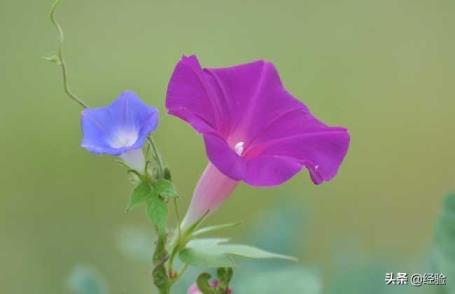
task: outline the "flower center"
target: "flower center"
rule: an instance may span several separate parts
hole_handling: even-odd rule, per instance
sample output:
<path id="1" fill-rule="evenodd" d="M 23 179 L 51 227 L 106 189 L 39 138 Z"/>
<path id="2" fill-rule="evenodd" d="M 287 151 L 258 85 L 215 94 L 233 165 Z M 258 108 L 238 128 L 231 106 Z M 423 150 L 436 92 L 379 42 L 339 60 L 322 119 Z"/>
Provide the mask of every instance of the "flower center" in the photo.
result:
<path id="1" fill-rule="evenodd" d="M 116 148 L 130 147 L 131 146 L 137 141 L 138 137 L 138 136 L 137 132 L 133 131 L 128 131 L 122 130 L 116 132 L 115 136 L 111 139 L 110 143 L 111 147 Z"/>
<path id="2" fill-rule="evenodd" d="M 241 156 L 244 150 L 244 143 L 245 142 L 241 141 L 237 143 L 236 144 L 234 147 L 235 152 L 240 156 Z"/>

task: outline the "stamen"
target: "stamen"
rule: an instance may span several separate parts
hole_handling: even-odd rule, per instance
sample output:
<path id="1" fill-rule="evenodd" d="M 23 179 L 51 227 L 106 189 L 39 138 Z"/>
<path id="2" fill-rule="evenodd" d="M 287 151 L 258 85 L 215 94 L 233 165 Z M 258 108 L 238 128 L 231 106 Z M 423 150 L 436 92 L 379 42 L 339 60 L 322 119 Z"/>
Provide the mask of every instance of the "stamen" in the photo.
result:
<path id="1" fill-rule="evenodd" d="M 241 156 L 244 150 L 244 142 L 240 141 L 242 142 L 238 142 L 235 146 L 234 149 L 236 153 L 240 156 Z"/>

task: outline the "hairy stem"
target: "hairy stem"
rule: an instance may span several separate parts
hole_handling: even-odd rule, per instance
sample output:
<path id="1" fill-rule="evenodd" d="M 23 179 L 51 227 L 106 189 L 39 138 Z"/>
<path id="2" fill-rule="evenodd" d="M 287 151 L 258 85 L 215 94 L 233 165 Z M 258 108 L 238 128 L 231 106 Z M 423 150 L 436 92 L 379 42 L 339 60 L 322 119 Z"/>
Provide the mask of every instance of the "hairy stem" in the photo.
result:
<path id="1" fill-rule="evenodd" d="M 153 278 L 155 286 L 159 289 L 160 294 L 169 294 L 171 285 L 169 278 L 167 274 L 166 268 L 165 264 L 169 257 L 166 248 L 167 237 L 166 234 L 158 234 L 159 238 L 158 238 L 155 250 L 153 257 L 154 266 L 153 273 Z"/>

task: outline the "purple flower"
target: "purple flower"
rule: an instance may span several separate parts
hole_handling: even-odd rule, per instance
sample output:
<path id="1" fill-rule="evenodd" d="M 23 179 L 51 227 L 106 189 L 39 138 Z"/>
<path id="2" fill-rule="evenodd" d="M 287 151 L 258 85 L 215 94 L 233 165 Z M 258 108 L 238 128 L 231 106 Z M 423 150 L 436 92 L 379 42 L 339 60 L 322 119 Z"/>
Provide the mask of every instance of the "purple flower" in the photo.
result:
<path id="1" fill-rule="evenodd" d="M 196 188 L 189 211 L 184 221 L 185 225 L 191 223 L 207 211 L 216 209 L 232 191 L 239 180 L 253 186 L 263 187 L 278 185 L 290 179 L 303 168 L 307 168 L 314 183 L 319 184 L 334 177 L 347 152 L 349 144 L 349 134 L 345 128 L 328 126 L 312 115 L 308 108 L 285 89 L 273 64 L 263 60 L 235 66 L 222 68 L 202 68 L 195 56 L 185 57 L 177 64 L 169 83 L 166 103 L 169 113 L 186 121 L 203 136 L 207 153 L 210 162 Z"/>
<path id="2" fill-rule="evenodd" d="M 154 131 L 158 124 L 159 117 L 157 109 L 144 104 L 136 94 L 130 91 L 124 91 L 117 99 L 107 106 L 98 108 L 83 109 L 81 116 L 81 125 L 83 136 L 81 146 L 91 152 L 97 154 L 107 154 L 120 157 L 127 162 L 131 168 L 143 172 L 145 167 L 145 162 L 142 148 L 150 133 Z"/>

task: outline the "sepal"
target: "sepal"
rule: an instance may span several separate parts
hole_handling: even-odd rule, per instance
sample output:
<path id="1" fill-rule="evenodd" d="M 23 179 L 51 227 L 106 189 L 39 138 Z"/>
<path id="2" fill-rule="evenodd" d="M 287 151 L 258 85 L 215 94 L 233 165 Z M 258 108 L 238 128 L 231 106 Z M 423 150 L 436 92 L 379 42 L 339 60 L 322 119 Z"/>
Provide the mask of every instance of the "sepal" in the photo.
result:
<path id="1" fill-rule="evenodd" d="M 163 236 L 166 232 L 167 221 L 168 215 L 167 203 L 155 190 L 151 190 L 150 194 L 146 201 L 147 205 L 147 214 L 151 220 L 157 228 L 159 234 Z"/>
<path id="2" fill-rule="evenodd" d="M 163 180 L 160 180 L 152 185 L 147 179 L 143 179 L 134 189 L 130 197 L 127 207 L 127 211 L 135 207 L 145 203 L 147 207 L 146 211 L 148 216 L 153 223 L 156 227 L 159 234 L 162 235 L 166 233 L 167 220 L 168 216 L 167 197 L 172 197 L 169 195 L 173 195 L 172 191 L 167 187 L 168 183 L 160 187 L 155 184 Z"/>
<path id="3" fill-rule="evenodd" d="M 150 186 L 145 182 L 140 182 L 134 189 L 131 194 L 129 200 L 126 210 L 128 211 L 137 206 L 143 203 L 150 197 L 151 191 Z"/>
<path id="4" fill-rule="evenodd" d="M 154 188 L 156 193 L 165 199 L 173 198 L 178 196 L 177 192 L 172 182 L 166 179 L 162 178 L 155 182 L 153 185 Z"/>
<path id="5" fill-rule="evenodd" d="M 227 243 L 228 239 L 212 238 L 208 238 L 206 239 L 197 239 L 189 241 L 184 248 L 179 254 L 179 258 L 185 263 L 196 266 L 217 267 L 232 267 L 236 266 L 235 257 L 240 257 L 258 259 L 268 259 L 273 258 L 290 260 L 294 261 L 298 260 L 296 258 L 271 252 L 252 246 L 240 244 L 233 244 Z"/>
<path id="6" fill-rule="evenodd" d="M 193 232 L 192 236 L 198 236 L 207 233 L 211 232 L 225 229 L 235 227 L 241 224 L 241 222 L 238 222 L 234 223 L 229 223 L 204 227 Z"/>

